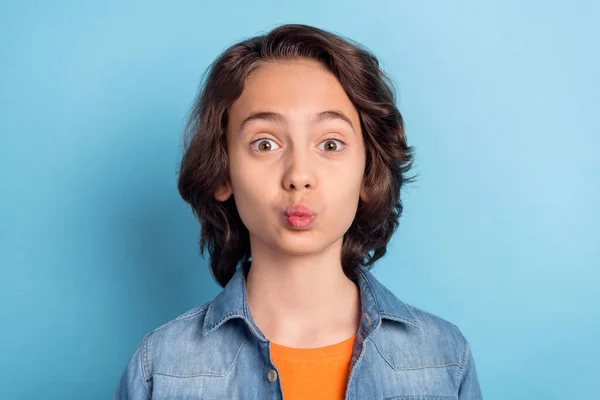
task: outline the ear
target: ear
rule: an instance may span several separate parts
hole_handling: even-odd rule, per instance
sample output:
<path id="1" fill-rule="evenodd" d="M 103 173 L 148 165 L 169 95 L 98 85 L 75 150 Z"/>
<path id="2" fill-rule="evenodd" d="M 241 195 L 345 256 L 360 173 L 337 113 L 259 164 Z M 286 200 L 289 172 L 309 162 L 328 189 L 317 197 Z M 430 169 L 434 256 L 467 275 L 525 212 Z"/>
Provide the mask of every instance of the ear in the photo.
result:
<path id="1" fill-rule="evenodd" d="M 226 183 L 219 187 L 215 193 L 215 199 L 221 202 L 223 202 L 227 200 L 232 194 L 233 193 L 230 181 L 227 179 Z"/>
<path id="2" fill-rule="evenodd" d="M 363 185 L 361 188 L 360 193 L 360 197 L 364 204 L 369 202 L 369 193 L 368 188 L 367 188 Z"/>

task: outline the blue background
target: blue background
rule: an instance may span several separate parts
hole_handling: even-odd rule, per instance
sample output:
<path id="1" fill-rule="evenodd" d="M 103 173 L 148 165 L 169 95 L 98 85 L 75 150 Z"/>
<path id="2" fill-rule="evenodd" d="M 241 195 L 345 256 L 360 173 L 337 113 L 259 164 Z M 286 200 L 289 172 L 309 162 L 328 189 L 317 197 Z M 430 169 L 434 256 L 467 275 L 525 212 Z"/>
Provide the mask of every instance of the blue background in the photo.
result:
<path id="1" fill-rule="evenodd" d="M 591 1 L 408 2 L 404 1 L 221 1 L 215 2 L 1 2 L 0 23 L 0 397 L 8 399 L 111 398 L 126 363 L 144 334 L 196 305 L 211 300 L 219 291 L 198 251 L 199 226 L 176 190 L 184 124 L 205 68 L 226 46 L 284 23 L 308 23 L 355 39 L 373 51 L 396 83 L 409 143 L 415 146 L 418 181 L 404 189 L 405 211 L 387 256 L 378 263 L 373 272 L 403 300 L 458 324 L 472 345 L 485 399 L 555 399 L 600 398 L 599 228 L 600 172 L 600 58 L 598 50 L 600 5 Z"/>

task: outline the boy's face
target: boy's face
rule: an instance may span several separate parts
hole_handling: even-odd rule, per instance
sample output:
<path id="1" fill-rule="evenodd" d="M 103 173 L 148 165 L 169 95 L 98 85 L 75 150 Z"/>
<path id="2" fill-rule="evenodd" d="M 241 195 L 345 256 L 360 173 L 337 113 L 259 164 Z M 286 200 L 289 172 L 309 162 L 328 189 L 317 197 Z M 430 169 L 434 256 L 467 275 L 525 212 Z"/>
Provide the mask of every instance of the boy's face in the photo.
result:
<path id="1" fill-rule="evenodd" d="M 243 92 L 230 108 L 227 135 L 230 180 L 214 194 L 217 200 L 225 201 L 233 194 L 240 217 L 249 231 L 253 259 L 258 248 L 290 255 L 299 255 L 319 252 L 334 244 L 341 246 L 343 235 L 349 228 L 356 214 L 359 196 L 366 200 L 362 185 L 366 160 L 364 144 L 358 112 L 335 76 L 316 61 L 303 59 L 264 64 L 254 70 L 246 80 Z M 309 207 L 316 216 L 309 226 L 301 227 L 293 224 L 286 214 L 290 207 L 299 204 Z M 323 113 L 319 120 L 314 117 L 325 110 L 342 114 L 342 118 Z M 270 113 L 270 117 L 247 119 L 251 114 Z"/>

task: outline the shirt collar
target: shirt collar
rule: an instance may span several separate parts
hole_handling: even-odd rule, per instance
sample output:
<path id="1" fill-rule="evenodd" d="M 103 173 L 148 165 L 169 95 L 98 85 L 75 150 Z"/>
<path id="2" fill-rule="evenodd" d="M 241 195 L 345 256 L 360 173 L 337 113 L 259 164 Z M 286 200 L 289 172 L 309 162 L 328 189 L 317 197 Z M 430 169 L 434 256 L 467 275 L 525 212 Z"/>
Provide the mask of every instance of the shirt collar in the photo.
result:
<path id="1" fill-rule="evenodd" d="M 420 326 L 406 304 L 398 299 L 391 291 L 375 278 L 367 268 L 359 266 L 357 272 L 357 281 L 361 297 L 362 315 L 361 324 L 359 328 L 364 336 L 368 336 L 377 329 L 383 319 L 409 324 L 419 328 Z M 246 277 L 244 269 L 240 267 L 236 271 L 233 276 L 224 288 L 209 304 L 203 325 L 202 334 L 207 335 L 225 323 L 228 319 L 241 318 L 246 322 L 252 332 L 262 341 L 267 341 L 264 335 L 256 325 L 249 310 L 246 289 Z"/>

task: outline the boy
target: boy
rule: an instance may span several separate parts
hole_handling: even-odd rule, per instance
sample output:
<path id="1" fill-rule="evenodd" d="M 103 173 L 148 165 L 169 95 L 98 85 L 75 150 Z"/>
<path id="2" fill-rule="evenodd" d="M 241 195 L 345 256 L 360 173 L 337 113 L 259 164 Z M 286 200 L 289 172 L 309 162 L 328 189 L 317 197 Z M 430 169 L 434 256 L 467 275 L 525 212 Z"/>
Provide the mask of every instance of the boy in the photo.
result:
<path id="1" fill-rule="evenodd" d="M 401 114 L 395 106 L 393 92 L 375 57 L 357 45 L 328 32 L 305 25 L 283 25 L 266 34 L 232 45 L 214 62 L 187 126 L 186 147 L 179 178 L 179 194 L 191 205 L 202 226 L 200 250 L 209 249 L 212 275 L 224 289 L 213 301 L 197 307 L 147 334 L 129 361 L 114 398 L 120 399 L 482 399 L 471 347 L 455 324 L 402 302 L 368 271 L 384 253 L 402 212 L 400 187 L 412 179 L 405 176 L 412 164 L 412 148 L 407 145 Z"/>

